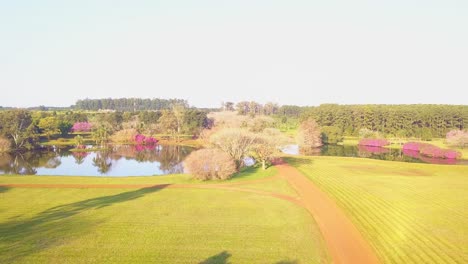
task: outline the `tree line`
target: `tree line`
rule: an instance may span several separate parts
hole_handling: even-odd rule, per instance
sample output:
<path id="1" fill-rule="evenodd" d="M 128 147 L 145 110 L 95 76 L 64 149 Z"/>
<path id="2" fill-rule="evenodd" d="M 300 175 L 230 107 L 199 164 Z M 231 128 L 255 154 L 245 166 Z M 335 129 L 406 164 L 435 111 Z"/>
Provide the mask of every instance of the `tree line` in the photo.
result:
<path id="1" fill-rule="evenodd" d="M 350 105 L 324 104 L 317 107 L 311 107 L 306 109 L 301 115 L 302 120 L 312 118 L 321 126 L 331 126 L 336 128 L 345 135 L 350 136 L 358 136 L 360 129 L 367 129 L 387 135 L 399 137 L 417 137 L 422 138 L 445 137 L 447 132 L 454 129 L 463 130 L 468 128 L 468 106 L 456 105 Z"/>
<path id="2" fill-rule="evenodd" d="M 107 98 L 105 99 L 88 99 L 78 100 L 73 107 L 77 109 L 94 111 L 103 110 L 130 111 L 155 110 L 171 109 L 175 105 L 183 105 L 184 107 L 188 107 L 188 103 L 187 100 L 181 99 L 163 99 L 155 98 L 151 99 L 133 98 L 119 98 L 117 99 Z"/>
<path id="3" fill-rule="evenodd" d="M 11 150 L 33 149 L 39 146 L 40 136 L 44 136 L 49 139 L 53 136 L 59 136 L 64 137 L 71 133 L 75 124 L 80 123 L 84 123 L 88 124 L 92 131 L 85 131 L 92 133 L 96 142 L 106 142 L 110 140 L 110 136 L 122 131 L 131 131 L 148 135 L 161 134 L 166 134 L 170 137 L 179 140 L 182 135 L 197 136 L 201 130 L 210 126 L 210 122 L 206 112 L 193 108 L 187 108 L 182 105 L 176 105 L 169 109 L 165 109 L 158 111 L 148 111 L 126 112 L 116 111 L 112 112 L 50 111 L 33 111 L 22 109 L 17 109 L 0 111 L 0 152 L 5 152 Z"/>

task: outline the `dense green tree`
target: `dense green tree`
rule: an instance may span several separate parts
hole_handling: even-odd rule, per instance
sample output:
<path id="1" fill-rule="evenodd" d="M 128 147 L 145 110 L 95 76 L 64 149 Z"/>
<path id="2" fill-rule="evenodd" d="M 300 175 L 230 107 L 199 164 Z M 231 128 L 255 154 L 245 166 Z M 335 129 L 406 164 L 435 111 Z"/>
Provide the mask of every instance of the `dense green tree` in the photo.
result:
<path id="1" fill-rule="evenodd" d="M 62 121 L 64 120 L 57 122 L 57 127 L 60 132 L 61 135 L 64 136 L 68 134 L 70 132 L 73 125 L 73 124 L 67 121 Z"/>
<path id="2" fill-rule="evenodd" d="M 110 135 L 109 129 L 105 126 L 99 126 L 98 128 L 94 129 L 94 130 L 92 134 L 93 139 L 97 145 L 101 145 L 101 146 L 108 142 Z"/>
<path id="3" fill-rule="evenodd" d="M 12 141 L 12 148 L 16 150 L 27 148 L 28 149 L 34 147 L 37 141 L 37 132 L 30 112 L 26 110 L 8 110 L 0 112 L 0 134 Z"/>
<path id="4" fill-rule="evenodd" d="M 145 124 L 156 124 L 161 116 L 162 115 L 160 111 L 141 111 L 138 113 L 138 117 L 139 121 Z"/>
<path id="5" fill-rule="evenodd" d="M 58 123 L 57 118 L 53 116 L 48 116 L 50 117 L 46 117 L 39 120 L 38 126 L 41 131 L 50 139 L 51 136 L 55 134 L 59 133 L 58 126 L 57 127 Z"/>
<path id="6" fill-rule="evenodd" d="M 177 119 L 173 112 L 168 110 L 163 110 L 162 113 L 161 117 L 159 119 L 159 125 L 160 125 L 163 132 L 171 135 L 171 137 L 175 138 L 177 133 L 178 126 Z"/>
<path id="7" fill-rule="evenodd" d="M 185 112 L 183 122 L 183 132 L 187 134 L 189 134 L 196 135 L 200 133 L 203 128 L 208 128 L 209 124 L 206 112 L 197 110 L 195 109 L 187 109 Z"/>
<path id="8" fill-rule="evenodd" d="M 335 144 L 342 141 L 343 139 L 343 135 L 342 130 L 335 126 L 325 126 L 321 128 L 321 132 L 322 142 L 325 144 Z"/>

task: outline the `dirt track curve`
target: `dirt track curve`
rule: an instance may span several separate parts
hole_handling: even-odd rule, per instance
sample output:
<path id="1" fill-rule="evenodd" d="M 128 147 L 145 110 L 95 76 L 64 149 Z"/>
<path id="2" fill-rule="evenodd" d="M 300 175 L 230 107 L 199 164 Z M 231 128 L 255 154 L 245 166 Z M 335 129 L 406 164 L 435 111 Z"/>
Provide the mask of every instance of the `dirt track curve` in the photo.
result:
<path id="1" fill-rule="evenodd" d="M 358 264 L 379 263 L 378 259 L 371 247 L 352 223 L 334 201 L 330 199 L 327 195 L 296 169 L 288 164 L 281 162 L 275 166 L 278 168 L 280 176 L 285 178 L 295 189 L 299 195 L 304 207 L 311 213 L 318 225 L 326 242 L 329 252 L 334 263 L 354 263 Z"/>
<path id="2" fill-rule="evenodd" d="M 309 211 L 317 223 L 321 231 L 332 259 L 333 263 L 345 263 L 368 264 L 379 263 L 378 259 L 369 245 L 356 228 L 337 205 L 329 197 L 302 174 L 298 170 L 287 164 L 280 161 L 275 165 L 279 171 L 279 175 L 262 179 L 234 183 L 212 184 L 158 184 L 154 185 L 148 184 L 0 184 L 0 187 L 35 188 L 94 188 L 119 189 L 128 188 L 193 189 L 213 189 L 245 192 L 272 197 L 288 201 L 303 207 Z M 242 187 L 239 186 L 256 182 L 270 181 L 280 177 L 286 179 L 299 195 L 299 199 L 288 195 Z"/>

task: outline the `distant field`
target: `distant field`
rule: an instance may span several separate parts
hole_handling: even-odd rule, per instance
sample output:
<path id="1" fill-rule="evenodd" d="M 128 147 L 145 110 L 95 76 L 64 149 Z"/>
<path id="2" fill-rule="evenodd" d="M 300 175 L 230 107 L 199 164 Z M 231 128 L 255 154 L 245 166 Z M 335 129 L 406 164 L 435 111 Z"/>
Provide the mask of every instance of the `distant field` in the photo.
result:
<path id="1" fill-rule="evenodd" d="M 79 189 L 1 188 L 0 195 L 0 263 L 143 263 L 325 263 L 329 261 L 320 233 L 315 223 L 305 209 L 290 202 L 275 198 L 251 193 L 209 189 Z M 102 183 L 106 184 L 151 183 L 201 183 L 189 179 L 184 175 L 126 178 L 121 179 L 80 177 L 0 176 L 0 183 Z M 295 196 L 294 190 L 281 179 L 274 179 L 264 183 L 247 181 L 265 178 L 276 174 L 276 169 L 270 169 L 266 172 L 254 168 L 243 172 L 230 182 L 245 182 L 241 187 L 275 192 Z"/>
<path id="2" fill-rule="evenodd" d="M 369 241 L 376 251 L 378 255 L 384 263 L 468 263 L 468 166 L 455 166 L 403 163 L 351 158 L 327 157 L 296 157 L 286 159 L 291 164 L 296 167 L 333 198 L 345 211 Z"/>

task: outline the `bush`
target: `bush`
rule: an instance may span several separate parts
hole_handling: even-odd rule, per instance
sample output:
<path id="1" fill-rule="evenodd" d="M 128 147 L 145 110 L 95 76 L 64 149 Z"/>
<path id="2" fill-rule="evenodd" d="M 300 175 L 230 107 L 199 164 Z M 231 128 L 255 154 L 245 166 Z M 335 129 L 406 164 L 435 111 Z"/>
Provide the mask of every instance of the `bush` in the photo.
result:
<path id="1" fill-rule="evenodd" d="M 362 146 L 379 147 L 383 147 L 391 144 L 390 143 L 388 140 L 384 139 L 361 139 L 358 144 L 358 145 Z"/>
<path id="2" fill-rule="evenodd" d="M 110 138 L 112 142 L 117 143 L 133 143 L 135 137 L 138 133 L 136 129 L 124 129 L 114 133 Z"/>
<path id="3" fill-rule="evenodd" d="M 192 174 L 194 178 L 202 180 L 206 180 L 221 179 L 223 180 L 228 179 L 236 172 L 236 165 L 233 159 L 226 153 L 220 150 L 216 149 L 202 149 L 191 153 L 185 160 L 184 164 L 186 171 Z"/>
<path id="4" fill-rule="evenodd" d="M 7 139 L 3 137 L 0 136 L 0 153 L 5 152 L 9 152 L 11 149 L 11 142 Z"/>

